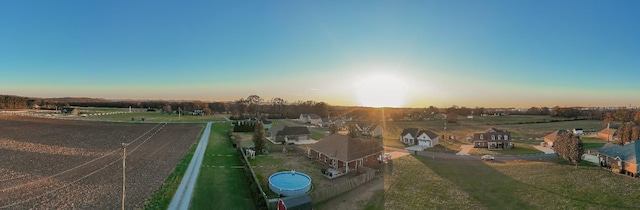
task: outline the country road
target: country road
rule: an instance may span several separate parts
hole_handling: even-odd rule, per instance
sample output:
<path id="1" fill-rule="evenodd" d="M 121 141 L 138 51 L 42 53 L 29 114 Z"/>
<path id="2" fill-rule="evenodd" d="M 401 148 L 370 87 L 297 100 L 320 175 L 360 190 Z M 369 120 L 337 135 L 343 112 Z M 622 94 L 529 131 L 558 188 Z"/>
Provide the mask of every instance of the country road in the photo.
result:
<path id="1" fill-rule="evenodd" d="M 207 145 L 211 129 L 212 122 L 208 122 L 202 135 L 195 152 L 193 157 L 190 162 L 186 172 L 169 206 L 168 210 L 187 210 L 189 207 L 193 193 L 194 188 L 199 174 L 200 169 Z"/>

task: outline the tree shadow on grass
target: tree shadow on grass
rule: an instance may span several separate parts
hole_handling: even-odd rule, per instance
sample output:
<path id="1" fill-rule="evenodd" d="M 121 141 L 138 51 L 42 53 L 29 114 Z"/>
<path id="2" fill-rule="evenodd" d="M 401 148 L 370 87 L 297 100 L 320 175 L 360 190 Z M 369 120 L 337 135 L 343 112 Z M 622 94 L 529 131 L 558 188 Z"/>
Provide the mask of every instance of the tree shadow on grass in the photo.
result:
<path id="1" fill-rule="evenodd" d="M 478 201 L 483 205 L 491 209 L 534 209 L 536 207 L 523 200 L 517 195 L 525 189 L 534 189 L 542 191 L 549 195 L 561 197 L 582 203 L 567 204 L 573 207 L 587 206 L 592 207 L 626 209 L 633 208 L 628 206 L 616 205 L 617 202 L 605 203 L 600 203 L 586 199 L 580 195 L 568 196 L 559 192 L 552 191 L 541 187 L 521 182 L 510 177 L 484 163 L 473 160 L 434 160 L 422 157 L 417 157 L 419 161 L 432 170 L 441 177 L 449 180 L 454 183 L 461 189 L 468 193 L 470 197 Z M 587 168 L 583 170 L 594 170 L 598 167 L 582 167 Z M 493 164 L 503 164 L 506 162 L 495 162 Z"/>
<path id="2" fill-rule="evenodd" d="M 490 209 L 500 208 L 501 209 L 530 209 L 534 207 L 517 197 L 513 192 L 519 190 L 517 189 L 529 186 L 512 178 L 477 160 L 434 160 L 422 157 L 418 157 L 419 161 L 432 170 L 442 178 L 447 179 L 456 184 L 459 188 L 468 193 L 470 197 L 478 201 L 484 206 Z"/>

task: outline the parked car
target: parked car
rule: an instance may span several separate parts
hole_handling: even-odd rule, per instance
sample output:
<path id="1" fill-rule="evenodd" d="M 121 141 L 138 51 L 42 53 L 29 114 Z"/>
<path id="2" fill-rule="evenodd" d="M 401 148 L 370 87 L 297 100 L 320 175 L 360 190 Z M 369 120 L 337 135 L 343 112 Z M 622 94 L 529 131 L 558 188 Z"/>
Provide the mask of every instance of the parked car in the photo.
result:
<path id="1" fill-rule="evenodd" d="M 495 158 L 494 156 L 488 155 L 484 155 L 480 158 L 483 160 L 487 161 L 494 160 Z"/>

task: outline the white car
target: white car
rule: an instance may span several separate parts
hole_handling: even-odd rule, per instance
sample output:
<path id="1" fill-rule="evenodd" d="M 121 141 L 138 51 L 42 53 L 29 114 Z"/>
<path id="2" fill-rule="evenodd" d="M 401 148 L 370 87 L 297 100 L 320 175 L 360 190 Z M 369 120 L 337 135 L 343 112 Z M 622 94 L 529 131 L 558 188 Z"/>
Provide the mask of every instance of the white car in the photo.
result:
<path id="1" fill-rule="evenodd" d="M 484 155 L 480 158 L 483 160 L 493 160 L 496 158 L 490 155 Z"/>

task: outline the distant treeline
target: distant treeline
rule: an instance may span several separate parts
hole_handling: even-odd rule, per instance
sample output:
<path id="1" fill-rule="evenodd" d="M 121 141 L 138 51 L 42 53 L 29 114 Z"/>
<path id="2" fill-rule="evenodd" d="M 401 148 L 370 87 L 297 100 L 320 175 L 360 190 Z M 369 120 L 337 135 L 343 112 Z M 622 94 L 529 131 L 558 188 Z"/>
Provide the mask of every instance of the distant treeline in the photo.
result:
<path id="1" fill-rule="evenodd" d="M 591 119 L 602 120 L 612 115 L 626 116 L 627 114 L 613 113 L 617 111 L 595 109 L 583 109 L 575 107 L 532 107 L 524 111 L 517 109 L 486 108 L 480 107 L 472 108 L 453 106 L 446 108 L 440 108 L 432 106 L 425 108 L 377 108 L 346 106 L 332 106 L 324 102 L 304 101 L 289 102 L 281 98 L 274 98 L 266 100 L 256 95 L 252 95 L 234 101 L 224 102 L 182 101 L 163 101 L 159 100 L 153 101 L 115 101 L 103 99 L 83 98 L 34 98 L 6 95 L 0 95 L 0 109 L 58 109 L 71 106 L 78 107 L 143 108 L 149 108 L 167 113 L 196 113 L 208 115 L 214 113 L 230 114 L 232 119 L 244 119 L 264 117 L 273 119 L 298 118 L 302 114 L 316 114 L 324 118 L 347 118 L 358 121 L 371 121 L 391 120 L 395 121 L 412 120 L 445 119 L 450 120 L 460 116 L 477 115 L 538 115 L 579 119 Z"/>
<path id="2" fill-rule="evenodd" d="M 26 108 L 35 109 L 54 109 L 68 107 L 69 105 L 68 103 L 45 99 L 33 98 L 19 96 L 5 95 L 0 95 L 0 109 L 28 109 Z"/>

